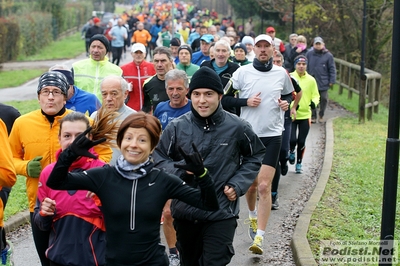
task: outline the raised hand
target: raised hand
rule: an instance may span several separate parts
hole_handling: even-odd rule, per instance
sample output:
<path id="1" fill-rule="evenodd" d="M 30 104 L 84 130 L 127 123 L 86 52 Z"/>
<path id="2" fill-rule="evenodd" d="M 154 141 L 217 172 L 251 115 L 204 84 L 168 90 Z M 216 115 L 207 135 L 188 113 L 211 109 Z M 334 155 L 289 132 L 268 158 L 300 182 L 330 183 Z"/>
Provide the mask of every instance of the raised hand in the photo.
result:
<path id="1" fill-rule="evenodd" d="M 100 140 L 93 141 L 86 137 L 87 134 L 91 131 L 92 127 L 89 127 L 89 128 L 79 135 L 76 138 L 69 147 L 76 155 L 97 159 L 97 156 L 94 155 L 88 151 L 88 150 L 94 146 L 106 141 L 106 138 L 98 139 Z"/>

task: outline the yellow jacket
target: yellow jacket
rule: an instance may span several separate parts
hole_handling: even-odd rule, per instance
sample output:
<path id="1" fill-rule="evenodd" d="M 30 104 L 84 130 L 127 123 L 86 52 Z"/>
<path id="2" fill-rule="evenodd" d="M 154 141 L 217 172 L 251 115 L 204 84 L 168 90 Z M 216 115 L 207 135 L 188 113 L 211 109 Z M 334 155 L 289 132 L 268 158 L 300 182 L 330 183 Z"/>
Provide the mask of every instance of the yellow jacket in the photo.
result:
<path id="1" fill-rule="evenodd" d="M 56 161 L 56 152 L 60 147 L 58 138 L 60 125 L 58 121 L 69 113 L 74 111 L 66 109 L 65 113 L 55 118 L 55 119 L 52 125 L 39 109 L 21 116 L 15 120 L 14 124 L 9 137 L 9 140 L 16 172 L 17 174 L 26 176 L 26 187 L 30 212 L 33 212 L 36 201 L 36 196 L 39 178 L 34 178 L 27 175 L 27 166 L 29 161 L 38 156 L 43 156 L 42 160 L 40 161 L 42 169 L 49 164 Z M 101 160 L 108 162 L 111 160 L 112 155 L 112 151 L 110 147 L 101 145 L 95 147 L 95 150 Z"/>
<path id="2" fill-rule="evenodd" d="M 122 69 L 118 66 L 110 62 L 106 56 L 103 61 L 96 61 L 91 58 L 85 59 L 77 62 L 72 65 L 74 73 L 74 85 L 83 90 L 92 93 L 96 95 L 101 102 L 102 99 L 100 88 L 100 83 L 105 77 L 109 75 L 113 75 L 122 76 Z"/>

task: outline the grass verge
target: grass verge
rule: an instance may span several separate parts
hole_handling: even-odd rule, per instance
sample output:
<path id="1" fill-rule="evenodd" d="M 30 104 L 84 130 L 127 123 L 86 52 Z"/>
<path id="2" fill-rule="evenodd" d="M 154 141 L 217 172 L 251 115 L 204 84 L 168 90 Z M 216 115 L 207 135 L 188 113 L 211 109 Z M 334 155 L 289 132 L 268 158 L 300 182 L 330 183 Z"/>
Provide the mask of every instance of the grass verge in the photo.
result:
<path id="1" fill-rule="evenodd" d="M 31 56 L 19 56 L 17 61 L 32 61 L 45 60 L 66 59 L 73 58 L 79 55 L 85 51 L 85 45 L 84 40 L 81 39 L 79 31 L 74 34 L 53 42 L 39 51 L 40 52 L 36 54 Z"/>
<path id="2" fill-rule="evenodd" d="M 16 70 L 4 71 L 0 71 L 0 89 L 4 88 L 15 87 L 19 86 L 37 77 L 38 77 L 42 74 L 48 70 L 43 68 L 44 69 L 30 69 Z"/>
<path id="3" fill-rule="evenodd" d="M 80 33 L 78 32 L 72 35 L 56 41 L 45 47 L 37 54 L 30 56 L 22 56 L 18 57 L 17 61 L 32 61 L 47 60 L 66 59 L 73 58 L 85 52 L 85 46 L 84 41 L 80 37 Z M 34 78 L 38 77 L 49 69 L 37 68 L 30 69 L 15 70 L 5 71 L 0 71 L 0 88 L 17 87 Z"/>
<path id="4" fill-rule="evenodd" d="M 360 124 L 357 118 L 339 118 L 334 120 L 334 155 L 332 168 L 329 180 L 322 198 L 312 216 L 308 234 L 308 239 L 315 258 L 318 262 L 320 252 L 321 240 L 343 240 L 347 241 L 362 240 L 379 240 L 380 234 L 384 173 L 386 142 L 388 126 L 388 110 L 381 106 L 378 114 L 373 114 L 373 120 Z M 329 98 L 339 103 L 347 109 L 356 113 L 358 108 L 358 95 L 353 96 L 352 100 L 347 99 L 347 95 L 338 95 L 337 89 L 330 92 Z M 395 236 L 400 234 L 400 217 L 396 216 Z"/>

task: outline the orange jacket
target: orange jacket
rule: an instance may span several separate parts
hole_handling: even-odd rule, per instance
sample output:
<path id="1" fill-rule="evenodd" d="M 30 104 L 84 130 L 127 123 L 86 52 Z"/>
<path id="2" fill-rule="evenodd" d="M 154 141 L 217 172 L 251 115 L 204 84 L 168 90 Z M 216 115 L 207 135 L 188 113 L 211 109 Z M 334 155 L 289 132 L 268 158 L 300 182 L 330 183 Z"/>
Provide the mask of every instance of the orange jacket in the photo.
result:
<path id="1" fill-rule="evenodd" d="M 9 145 L 7 129 L 4 122 L 0 119 L 0 145 L 1 149 L 0 156 L 0 187 L 11 187 L 15 184 L 16 180 L 16 174 L 14 165 L 12 157 L 12 153 Z"/>
<path id="2" fill-rule="evenodd" d="M 40 109 L 39 109 L 18 117 L 15 121 L 9 137 L 10 146 L 12 152 L 15 169 L 17 174 L 26 176 L 26 187 L 30 212 L 34 211 L 38 186 L 38 178 L 31 177 L 27 175 L 27 165 L 32 159 L 38 156 L 44 157 L 40 161 L 42 169 L 49 164 L 56 161 L 56 152 L 60 147 L 58 137 L 60 125 L 59 121 L 69 113 L 74 111 L 67 109 L 64 114 L 57 116 L 51 125 L 47 118 L 42 114 Z M 102 161 L 109 162 L 112 156 L 112 152 L 111 148 L 103 145 L 99 145 L 94 148 L 99 157 Z"/>
<path id="3" fill-rule="evenodd" d="M 143 29 L 144 30 L 137 30 L 133 33 L 131 41 L 133 43 L 141 43 L 146 46 L 147 46 L 147 43 L 151 41 L 151 35 L 147 30 Z"/>

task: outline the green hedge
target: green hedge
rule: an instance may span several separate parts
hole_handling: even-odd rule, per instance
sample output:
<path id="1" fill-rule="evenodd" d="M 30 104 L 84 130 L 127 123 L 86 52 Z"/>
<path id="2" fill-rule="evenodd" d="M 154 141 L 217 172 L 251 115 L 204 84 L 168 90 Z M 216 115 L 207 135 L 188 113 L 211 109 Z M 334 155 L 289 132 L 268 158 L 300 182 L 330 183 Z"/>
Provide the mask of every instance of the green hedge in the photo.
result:
<path id="1" fill-rule="evenodd" d="M 63 5 L 59 5 L 53 10 L 48 10 L 50 9 L 45 0 L 42 1 L 46 8 L 41 7 L 39 3 L 33 4 L 30 11 L 26 5 L 13 15 L 8 16 L 6 19 L 0 19 L 0 63 L 8 61 L 14 60 L 20 55 L 24 56 L 33 55 L 59 37 L 63 33 L 72 29 L 78 31 L 83 24 L 90 18 L 93 7 L 92 3 L 82 2 L 73 2 Z M 34 11 L 39 9 L 45 9 L 45 11 Z"/>
<path id="2" fill-rule="evenodd" d="M 20 34 L 20 32 L 18 24 L 14 22 L 7 20 L 3 18 L 0 18 L 0 63 L 8 61 L 14 60 L 17 58 L 18 54 L 18 41 Z"/>
<path id="3" fill-rule="evenodd" d="M 38 50 L 47 45 L 53 40 L 52 35 L 52 15 L 48 13 L 38 12 L 32 12 L 23 16 L 11 17 L 12 20 L 18 23 L 20 31 L 20 37 L 18 41 L 19 54 L 26 55 L 31 55 L 35 54 Z"/>

